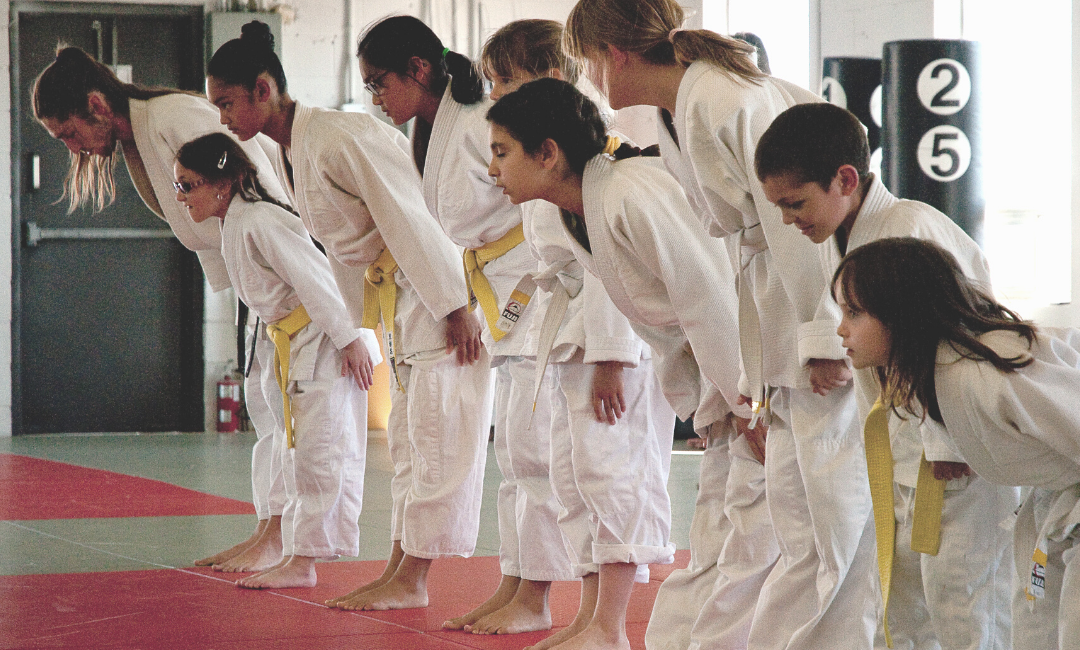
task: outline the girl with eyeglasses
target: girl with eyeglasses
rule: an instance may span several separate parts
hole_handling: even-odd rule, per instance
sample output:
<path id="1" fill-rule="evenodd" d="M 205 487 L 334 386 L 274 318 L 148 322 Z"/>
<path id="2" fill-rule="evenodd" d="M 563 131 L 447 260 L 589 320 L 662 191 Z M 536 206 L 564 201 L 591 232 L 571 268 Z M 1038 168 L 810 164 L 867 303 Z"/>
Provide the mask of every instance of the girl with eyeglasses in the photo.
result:
<path id="1" fill-rule="evenodd" d="M 398 131 L 371 116 L 311 108 L 291 99 L 268 29 L 258 22 L 244 27 L 244 35 L 220 47 L 208 66 L 207 95 L 221 111 L 222 121 L 243 140 L 264 132 L 279 144 L 275 157 L 280 179 L 292 197 L 307 230 L 326 247 L 332 270 L 356 323 L 370 328 L 382 323 L 392 373 L 392 407 L 387 436 L 395 472 L 391 485 L 393 500 L 391 555 L 381 578 L 327 603 L 343 609 L 391 609 L 427 606 L 426 574 L 434 558 L 471 555 L 475 546 L 492 395 L 488 357 L 480 341 L 478 320 L 467 311 L 467 294 L 459 253 L 428 213 L 420 188 L 420 178 L 407 153 L 407 141 Z"/>
<path id="2" fill-rule="evenodd" d="M 258 390 L 269 405 L 274 403 L 272 430 L 285 492 L 280 528 L 283 557 L 279 563 L 236 582 L 245 588 L 313 587 L 316 583 L 315 560 L 359 555 L 359 528 L 366 435 L 366 391 L 372 381 L 363 364 L 372 353 L 367 350 L 360 329 L 353 326 L 326 259 L 311 240 L 299 219 L 269 195 L 257 179 L 254 165 L 232 138 L 220 133 L 203 136 L 180 147 L 174 166 L 176 198 L 196 225 L 216 219 L 222 232 L 221 254 L 236 294 L 269 326 L 257 335 L 255 353 L 260 359 L 261 376 L 248 382 L 249 391 Z"/>
<path id="3" fill-rule="evenodd" d="M 486 172 L 490 155 L 485 114 L 491 103 L 483 95 L 483 83 L 469 58 L 448 49 L 427 25 L 412 16 L 392 16 L 369 26 L 360 37 L 357 48 L 360 70 L 374 93 L 373 100 L 397 125 L 414 119 L 411 133 L 413 160 L 423 179 L 423 193 L 429 209 L 453 242 L 465 249 L 466 270 L 470 291 L 484 315 L 483 341 L 496 368 L 495 451 L 503 479 L 498 494 L 501 582 L 495 594 L 472 611 L 443 623 L 447 629 L 464 629 L 508 603 L 517 592 L 530 591 L 544 600 L 548 582 L 574 578 L 557 523 L 558 507 L 550 488 L 548 440 L 536 432 L 548 430 L 549 405 L 541 398 L 534 411 L 535 345 L 530 343 L 527 332 L 535 307 L 529 303 L 535 293 L 531 277 L 536 271 L 536 261 L 524 240 L 522 209 L 510 203 Z M 526 627 L 545 626 L 546 601 Z"/>

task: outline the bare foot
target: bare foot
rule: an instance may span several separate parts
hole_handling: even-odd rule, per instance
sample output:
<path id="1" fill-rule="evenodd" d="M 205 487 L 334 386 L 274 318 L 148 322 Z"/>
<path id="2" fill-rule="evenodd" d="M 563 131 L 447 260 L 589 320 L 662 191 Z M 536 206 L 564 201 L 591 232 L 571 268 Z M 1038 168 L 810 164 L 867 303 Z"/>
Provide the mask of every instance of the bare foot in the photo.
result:
<path id="1" fill-rule="evenodd" d="M 280 524 L 280 516 L 270 517 L 258 540 L 246 549 L 233 557 L 219 564 L 213 565 L 213 570 L 228 573 L 255 571 L 266 571 L 282 560 L 282 548 Z"/>
<path id="2" fill-rule="evenodd" d="M 534 581 L 522 579 L 511 602 L 496 611 L 481 618 L 473 624 L 465 626 L 465 631 L 475 634 L 512 634 L 551 629 L 550 609 L 548 603 L 549 581 Z"/>
<path id="3" fill-rule="evenodd" d="M 532 646 L 528 646 L 525 650 L 547 650 L 565 643 L 583 632 L 588 625 L 589 620 L 581 621 L 576 619 L 567 627 L 562 629 Z"/>
<path id="4" fill-rule="evenodd" d="M 208 557 L 194 561 L 194 566 L 210 566 L 224 563 L 243 552 L 256 543 L 266 527 L 268 520 L 259 520 L 256 529 L 249 538 L 237 544 L 230 548 Z"/>
<path id="5" fill-rule="evenodd" d="M 632 650 L 624 629 L 618 634 L 612 635 L 604 633 L 598 625 L 590 625 L 585 630 L 562 643 L 553 647 L 554 650 Z"/>
<path id="6" fill-rule="evenodd" d="M 384 610 L 426 607 L 428 603 L 428 595 L 426 585 L 426 577 L 432 560 L 404 554 L 401 561 L 390 580 L 377 587 L 358 594 L 347 600 L 341 600 L 334 606 L 344 610 Z"/>
<path id="7" fill-rule="evenodd" d="M 490 614 L 508 605 L 515 595 L 521 579 L 515 576 L 503 575 L 500 583 L 495 593 L 487 600 L 471 611 L 461 616 L 443 622 L 442 628 L 452 630 L 464 630 L 466 626 L 470 626 L 475 623 L 481 618 Z"/>
<path id="8" fill-rule="evenodd" d="M 252 589 L 266 589 L 300 587 L 314 587 L 317 582 L 317 578 L 314 566 L 314 558 L 302 556 L 292 556 L 268 570 L 240 579 L 235 583 L 240 587 Z"/>
<path id="9" fill-rule="evenodd" d="M 336 606 L 344 610 L 388 610 L 427 607 L 428 603 L 428 597 L 426 586 L 420 591 L 411 586 L 395 579 L 391 579 L 390 581 L 381 586 L 362 593 L 347 601 L 341 603 Z"/>
<path id="10" fill-rule="evenodd" d="M 404 557 L 400 542 L 396 540 L 393 544 L 392 553 L 381 576 L 378 578 L 344 595 L 328 600 L 324 602 L 325 606 L 345 609 L 347 604 L 351 602 L 362 594 L 382 586 L 390 581 Z"/>

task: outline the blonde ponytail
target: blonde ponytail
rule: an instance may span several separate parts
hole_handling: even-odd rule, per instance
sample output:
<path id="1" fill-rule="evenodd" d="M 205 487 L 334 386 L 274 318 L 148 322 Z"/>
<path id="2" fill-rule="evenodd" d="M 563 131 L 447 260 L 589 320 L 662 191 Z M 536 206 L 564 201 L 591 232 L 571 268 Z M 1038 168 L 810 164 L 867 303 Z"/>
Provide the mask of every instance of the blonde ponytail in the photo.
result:
<path id="1" fill-rule="evenodd" d="M 570 13 L 565 26 L 563 45 L 569 55 L 578 59 L 588 59 L 609 45 L 624 51 L 638 54 L 648 62 L 660 65 L 678 64 L 688 66 L 696 61 L 705 61 L 743 80 L 753 83 L 766 76 L 753 64 L 754 48 L 744 42 L 725 37 L 708 30 L 684 30 L 680 28 L 684 20 L 683 8 L 674 0 L 580 0 Z"/>

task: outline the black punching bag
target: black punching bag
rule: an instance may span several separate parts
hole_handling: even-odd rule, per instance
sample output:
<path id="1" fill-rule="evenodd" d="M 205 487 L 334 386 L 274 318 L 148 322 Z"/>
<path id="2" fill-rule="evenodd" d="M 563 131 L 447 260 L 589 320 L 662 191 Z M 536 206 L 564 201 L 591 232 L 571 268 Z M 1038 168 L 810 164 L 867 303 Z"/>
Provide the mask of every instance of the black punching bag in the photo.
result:
<path id="1" fill-rule="evenodd" d="M 880 59 L 845 57 L 825 57 L 823 64 L 823 76 L 820 95 L 828 102 L 851 111 L 867 129 L 867 134 L 872 154 L 880 147 L 880 134 L 882 115 L 881 107 L 882 97 L 881 84 L 882 68 Z"/>
<path id="2" fill-rule="evenodd" d="M 896 196 L 928 203 L 950 217 L 981 246 L 985 203 L 982 184 L 981 82 L 979 74 L 979 46 L 977 42 L 960 40 L 911 40 L 885 43 L 883 55 L 883 86 L 882 177 L 885 184 Z"/>

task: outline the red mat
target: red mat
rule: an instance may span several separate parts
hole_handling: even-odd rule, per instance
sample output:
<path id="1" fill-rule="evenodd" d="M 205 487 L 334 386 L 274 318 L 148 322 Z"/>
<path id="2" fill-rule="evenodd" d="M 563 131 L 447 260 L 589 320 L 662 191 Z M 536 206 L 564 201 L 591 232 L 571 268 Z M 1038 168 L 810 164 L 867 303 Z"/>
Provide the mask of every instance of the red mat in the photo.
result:
<path id="1" fill-rule="evenodd" d="M 221 574 L 206 570 L 163 570 L 0 577 L 0 647 L 4 649 L 56 648 L 185 650 L 300 649 L 357 650 L 517 650 L 540 640 L 552 632 L 497 636 L 483 636 L 440 630 L 442 621 L 471 609 L 493 592 L 500 578 L 497 557 L 436 560 L 429 575 L 429 608 L 380 612 L 342 612 L 321 606 L 322 601 L 347 592 L 381 574 L 383 562 L 337 562 L 318 565 L 319 587 L 255 592 L 237 588 Z M 653 567 L 652 581 L 635 587 L 628 613 L 628 631 L 633 650 L 644 650 L 644 632 L 659 583 L 675 568 L 688 564 L 689 551 L 678 552 L 675 566 Z M 555 583 L 550 597 L 555 628 L 570 624 L 578 604 L 578 583 Z"/>
<path id="2" fill-rule="evenodd" d="M 10 454 L 0 454 L 0 520 L 23 520 L 245 514 L 254 514 L 253 504 L 191 490 L 159 481 L 57 462 Z"/>

